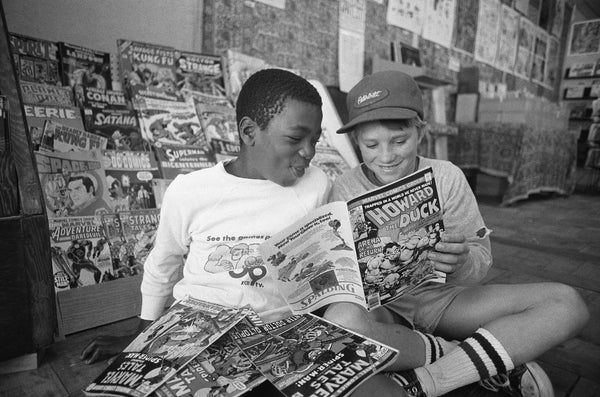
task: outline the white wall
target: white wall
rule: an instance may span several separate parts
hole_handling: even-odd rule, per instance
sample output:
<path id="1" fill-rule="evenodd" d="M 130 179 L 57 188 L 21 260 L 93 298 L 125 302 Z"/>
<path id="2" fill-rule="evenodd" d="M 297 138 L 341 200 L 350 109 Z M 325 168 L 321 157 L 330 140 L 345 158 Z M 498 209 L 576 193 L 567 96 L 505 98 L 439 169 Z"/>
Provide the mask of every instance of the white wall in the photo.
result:
<path id="1" fill-rule="evenodd" d="M 1 0 L 4 10 L 9 31 L 53 41 L 62 41 L 112 53 L 116 53 L 116 40 L 120 38 L 172 46 L 182 50 L 201 51 L 202 43 L 202 20 L 203 0 Z"/>

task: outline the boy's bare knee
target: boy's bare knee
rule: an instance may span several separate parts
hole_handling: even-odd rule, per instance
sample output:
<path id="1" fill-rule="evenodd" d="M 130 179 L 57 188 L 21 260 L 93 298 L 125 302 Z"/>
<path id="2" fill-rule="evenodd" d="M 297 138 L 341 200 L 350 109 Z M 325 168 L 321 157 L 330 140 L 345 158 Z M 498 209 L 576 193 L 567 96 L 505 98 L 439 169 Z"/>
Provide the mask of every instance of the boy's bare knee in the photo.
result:
<path id="1" fill-rule="evenodd" d="M 570 315 L 571 319 L 574 323 L 574 326 L 579 329 L 583 327 L 588 322 L 590 315 L 586 304 L 577 290 L 570 286 L 563 284 L 556 284 L 556 298 L 560 303 L 564 311 Z"/>

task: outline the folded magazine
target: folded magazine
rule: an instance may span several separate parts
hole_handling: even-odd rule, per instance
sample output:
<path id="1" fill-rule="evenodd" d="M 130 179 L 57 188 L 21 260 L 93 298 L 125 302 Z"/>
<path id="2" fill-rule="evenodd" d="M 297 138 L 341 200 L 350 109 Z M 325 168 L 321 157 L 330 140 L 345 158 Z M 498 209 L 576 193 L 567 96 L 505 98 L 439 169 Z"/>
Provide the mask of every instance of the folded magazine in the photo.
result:
<path id="1" fill-rule="evenodd" d="M 228 333 L 266 378 L 282 393 L 287 397 L 320 396 L 334 397 L 347 395 L 371 376 L 389 365 L 397 356 L 397 351 L 380 343 L 345 329 L 311 314 L 291 315 L 287 318 L 260 326 L 241 330 L 234 328 Z"/>
<path id="2" fill-rule="evenodd" d="M 439 199 L 431 166 L 395 182 L 370 191 L 346 202 L 338 201 L 321 206 L 261 244 L 259 250 L 265 261 L 269 274 L 277 283 L 280 291 L 295 314 L 308 313 L 333 302 L 344 301 L 356 303 L 370 310 L 397 299 L 425 282 L 445 282 L 445 274 L 435 270 L 427 255 L 441 239 L 444 227 Z"/>
<path id="3" fill-rule="evenodd" d="M 197 356 L 247 315 L 250 309 L 243 308 L 239 309 L 227 307 L 187 297 L 171 306 L 160 318 L 151 324 L 129 344 L 103 372 L 89 385 L 83 390 L 87 396 L 125 396 L 142 397 L 150 394 L 181 370 Z"/>

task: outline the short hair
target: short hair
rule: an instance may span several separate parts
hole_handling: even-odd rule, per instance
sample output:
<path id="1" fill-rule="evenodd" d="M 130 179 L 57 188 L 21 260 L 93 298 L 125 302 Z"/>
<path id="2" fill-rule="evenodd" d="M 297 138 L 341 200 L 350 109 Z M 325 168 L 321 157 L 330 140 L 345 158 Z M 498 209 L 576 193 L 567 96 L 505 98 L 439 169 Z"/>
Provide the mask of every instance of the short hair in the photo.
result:
<path id="1" fill-rule="evenodd" d="M 283 111 L 286 99 L 293 99 L 311 104 L 321 108 L 322 104 L 321 98 L 315 87 L 302 77 L 288 71 L 280 69 L 263 69 L 250 76 L 244 84 L 239 94 L 236 105 L 236 117 L 238 126 L 244 117 L 249 117 L 262 129 L 266 128 L 272 118 Z"/>
<path id="2" fill-rule="evenodd" d="M 85 175 L 79 175 L 75 176 L 70 176 L 67 182 L 67 186 L 72 182 L 74 181 L 81 180 L 83 185 L 85 186 L 86 190 L 89 194 L 90 190 L 93 196 L 94 195 L 95 197 L 96 189 L 94 183 L 90 177 Z"/>

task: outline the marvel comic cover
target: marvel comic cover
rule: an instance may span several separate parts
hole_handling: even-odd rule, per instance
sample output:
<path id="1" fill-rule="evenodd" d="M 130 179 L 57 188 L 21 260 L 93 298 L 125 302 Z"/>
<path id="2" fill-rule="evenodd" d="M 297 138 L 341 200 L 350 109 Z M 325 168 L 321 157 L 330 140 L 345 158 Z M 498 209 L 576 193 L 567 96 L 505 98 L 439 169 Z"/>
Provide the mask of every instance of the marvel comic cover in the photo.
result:
<path id="1" fill-rule="evenodd" d="M 55 151 L 63 152 L 76 151 L 101 150 L 107 148 L 107 140 L 105 137 L 55 122 L 51 120 L 46 120 L 44 124 L 40 146 L 40 150 Z"/>
<path id="2" fill-rule="evenodd" d="M 128 345 L 117 357 L 84 391 L 88 395 L 103 395 L 140 397 L 147 396 L 182 369 L 192 360 L 246 316 L 246 309 L 231 308 L 187 297 L 175 303 L 158 319 L 151 324 Z"/>
<path id="3" fill-rule="evenodd" d="M 189 146 L 163 145 L 155 145 L 155 152 L 160 166 L 161 174 L 163 178 L 171 180 L 180 174 L 185 174 L 197 170 L 214 166 L 216 163 L 213 152 L 203 147 Z"/>
<path id="4" fill-rule="evenodd" d="M 85 87 L 92 87 L 100 89 L 111 89 L 112 80 L 111 73 L 110 54 L 106 52 L 64 42 L 58 42 L 58 47 L 62 84 L 66 86 L 74 87 L 78 85 Z"/>
<path id="5" fill-rule="evenodd" d="M 243 84 L 251 75 L 260 70 L 265 69 L 270 67 L 265 61 L 259 58 L 244 54 L 234 50 L 228 49 L 225 58 L 225 73 L 224 77 L 226 90 L 228 96 L 233 103 L 235 103 Z"/>
<path id="6" fill-rule="evenodd" d="M 121 225 L 124 242 L 119 251 L 119 258 L 121 265 L 126 264 L 130 272 L 137 274 L 143 273 L 143 265 L 154 244 L 157 229 L 160 219 L 160 211 L 157 209 L 148 209 L 144 210 L 131 210 L 118 212 Z"/>
<path id="7" fill-rule="evenodd" d="M 396 358 L 398 351 L 368 338 L 352 332 L 311 314 L 296 315 L 258 327 L 241 330 L 233 329 L 229 334 L 247 356 L 269 381 L 275 385 L 280 392 L 289 397 L 315 396 L 320 395 L 335 397 L 348 395 L 364 381 L 390 364 Z"/>
<path id="8" fill-rule="evenodd" d="M 112 261 L 109 248 L 103 226 L 100 218 L 95 216 L 83 216 L 79 217 L 65 217 L 49 219 L 49 227 L 51 242 L 51 254 L 55 292 L 97 284 L 111 279 L 110 275 L 112 271 Z"/>
<path id="9" fill-rule="evenodd" d="M 82 152 L 55 152 L 35 151 L 37 170 L 44 195 L 47 214 L 49 218 L 69 216 L 78 216 L 99 215 L 111 211 L 108 202 L 108 190 L 105 184 L 105 176 L 100 151 L 93 150 Z"/>
<path id="10" fill-rule="evenodd" d="M 340 201 L 330 203 L 318 208 L 261 244 L 259 251 L 264 259 L 268 270 L 293 313 L 308 313 L 334 301 L 351 301 L 371 310 L 394 300 L 425 282 L 444 282 L 445 274 L 435 270 L 427 255 L 441 238 L 444 228 L 438 195 L 431 167 L 427 167 L 400 180 L 371 191 L 346 202 Z"/>
<path id="11" fill-rule="evenodd" d="M 224 84 L 222 58 L 218 56 L 186 51 L 181 51 L 175 50 L 176 83 L 178 91 L 194 91 L 224 98 L 226 97 L 226 93 Z"/>
<path id="12" fill-rule="evenodd" d="M 152 180 L 160 176 L 158 164 L 153 153 L 149 152 L 126 151 L 120 150 L 105 150 L 103 153 L 103 162 L 105 170 L 106 179 L 106 183 L 109 193 L 109 204 L 112 212 L 117 212 L 125 210 L 134 210 L 141 209 L 156 208 L 156 202 L 152 186 Z"/>
<path id="13" fill-rule="evenodd" d="M 85 129 L 108 138 L 108 148 L 118 150 L 149 151 L 149 146 L 142 138 L 135 111 L 131 107 L 126 98 L 124 93 L 120 91 L 95 89 L 76 86 L 75 91 L 83 110 L 84 121 Z"/>
<path id="14" fill-rule="evenodd" d="M 206 139 L 202 131 L 200 121 L 196 113 L 195 106 L 191 98 L 184 102 L 179 102 L 159 99 L 138 95 L 135 102 L 143 139 L 147 142 L 154 145 L 159 144 L 182 145 L 202 147 L 207 145 Z"/>
<path id="15" fill-rule="evenodd" d="M 23 106 L 32 143 L 35 151 L 39 146 L 41 141 L 44 125 L 47 120 L 54 121 L 64 125 L 72 127 L 79 130 L 84 130 L 84 126 L 82 116 L 79 108 L 72 106 L 40 104 L 32 104 L 24 103 Z"/>
<path id="16" fill-rule="evenodd" d="M 118 39 L 117 44 L 119 60 L 120 74 L 120 79 L 122 86 L 126 91 L 132 100 L 139 91 L 145 91 L 169 94 L 173 94 L 177 93 L 175 71 L 175 49 L 171 47 L 141 42 L 122 39 Z"/>
<path id="17" fill-rule="evenodd" d="M 69 106 L 71 107 L 75 105 L 73 96 L 73 92 L 70 88 L 46 84 L 43 84 L 26 81 L 20 81 L 19 84 L 24 104 L 25 103 L 34 104 L 57 105 Z"/>
<path id="18" fill-rule="evenodd" d="M 50 41 L 14 33 L 10 33 L 9 37 L 11 48 L 13 54 L 15 66 L 20 81 L 28 81 L 52 85 L 61 85 L 61 81 L 59 69 L 58 47 L 56 43 Z"/>
<path id="19" fill-rule="evenodd" d="M 132 276 L 138 274 L 137 270 L 134 263 L 130 263 L 130 259 L 126 254 L 127 251 L 125 245 L 126 242 L 123 233 L 120 217 L 118 213 L 109 213 L 101 215 L 101 220 L 104 230 L 110 251 L 112 263 L 112 271 L 104 277 L 107 279 L 114 279 Z"/>

